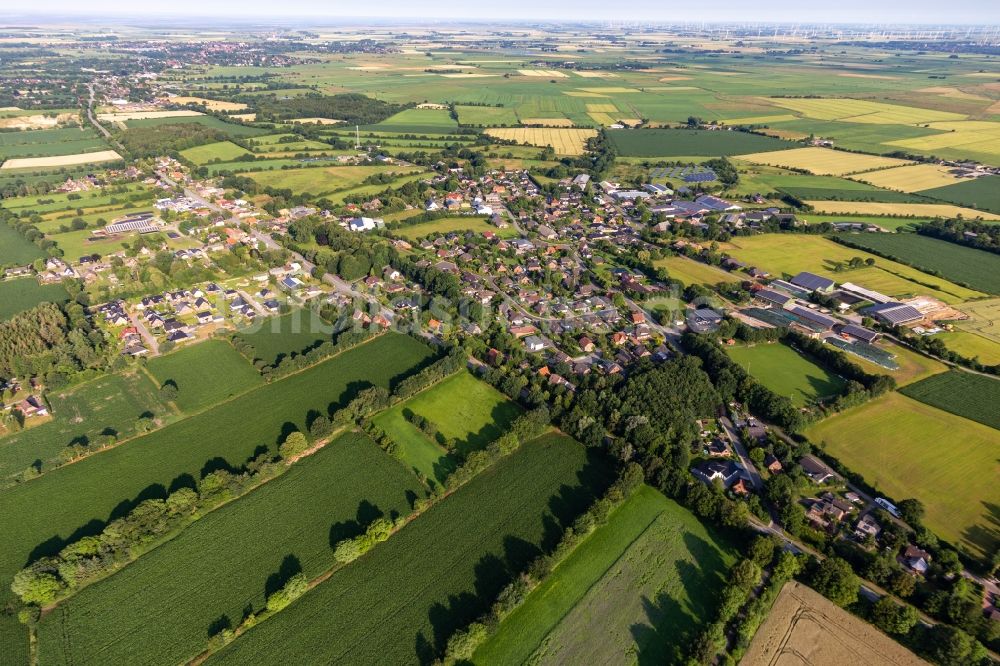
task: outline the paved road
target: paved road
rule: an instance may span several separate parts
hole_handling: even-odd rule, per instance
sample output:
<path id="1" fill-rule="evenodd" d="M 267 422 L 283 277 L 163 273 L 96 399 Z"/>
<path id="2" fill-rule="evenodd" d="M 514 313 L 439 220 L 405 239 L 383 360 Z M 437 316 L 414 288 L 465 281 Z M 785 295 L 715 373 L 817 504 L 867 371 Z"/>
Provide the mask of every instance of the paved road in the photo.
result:
<path id="1" fill-rule="evenodd" d="M 159 355 L 160 351 L 158 341 L 145 324 L 141 317 L 132 312 L 128 311 L 127 314 L 131 323 L 138 331 L 149 349 L 152 356 Z"/>
<path id="2" fill-rule="evenodd" d="M 109 142 L 120 151 L 124 153 L 125 149 L 110 133 L 103 125 L 98 122 L 93 112 L 95 101 L 95 92 L 93 83 L 87 83 L 89 97 L 86 112 L 87 117 L 89 121 L 105 138 Z"/>
<path id="3" fill-rule="evenodd" d="M 749 457 L 746 448 L 739 435 L 732 421 L 727 417 L 723 416 L 719 420 L 732 444 L 734 449 L 741 461 L 750 478 L 752 487 L 756 489 L 763 489 L 763 482 L 760 474 L 753 462 Z"/>

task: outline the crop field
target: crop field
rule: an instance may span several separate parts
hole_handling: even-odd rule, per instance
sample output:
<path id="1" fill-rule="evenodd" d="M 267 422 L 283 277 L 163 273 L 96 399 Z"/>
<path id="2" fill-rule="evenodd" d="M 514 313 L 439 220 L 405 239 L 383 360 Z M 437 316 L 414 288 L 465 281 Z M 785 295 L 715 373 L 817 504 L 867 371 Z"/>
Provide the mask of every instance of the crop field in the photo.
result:
<path id="1" fill-rule="evenodd" d="M 711 617 L 728 568 L 734 560 L 725 543 L 711 533 L 688 511 L 648 486 L 643 486 L 611 515 L 608 521 L 580 544 L 500 627 L 498 631 L 473 655 L 472 663 L 483 666 L 586 663 L 605 664 L 628 663 L 678 663 L 686 647 L 695 638 L 702 622 Z"/>
<path id="2" fill-rule="evenodd" d="M 173 118 L 181 118 L 203 116 L 202 112 L 191 110 L 163 110 L 161 111 L 145 111 L 123 112 L 101 113 L 97 114 L 97 119 L 102 122 L 118 122 L 140 120 L 153 120 Z"/>
<path id="3" fill-rule="evenodd" d="M 120 160 L 121 156 L 113 150 L 103 150 L 86 153 L 61 155 L 57 156 L 28 158 L 15 158 L 6 160 L 0 166 L 1 170 L 45 168 L 97 163 Z"/>
<path id="4" fill-rule="evenodd" d="M 50 193 L 3 199 L 3 208 L 20 212 L 27 211 L 36 212 L 47 217 L 45 214 L 71 211 L 75 212 L 77 208 L 87 209 L 101 206 L 118 205 L 138 193 L 153 193 L 147 187 L 137 184 L 126 185 L 125 191 L 110 191 L 106 189 L 96 189 L 88 192 L 72 193 Z M 70 198 L 74 196 L 80 198 Z"/>
<path id="5" fill-rule="evenodd" d="M 310 310 L 299 309 L 280 316 L 257 320 L 252 326 L 239 332 L 242 338 L 255 347 L 257 357 L 270 365 L 277 365 L 285 356 L 296 355 L 307 352 L 325 341 L 332 341 L 333 334 L 332 326 Z"/>
<path id="6" fill-rule="evenodd" d="M 969 316 L 968 320 L 957 322 L 956 326 L 963 331 L 971 332 L 1000 344 L 1000 299 L 990 299 L 963 304 L 960 309 Z"/>
<path id="7" fill-rule="evenodd" d="M 953 370 L 910 385 L 901 390 L 904 395 L 946 411 L 1000 430 L 1000 413 L 996 408 L 1000 401 L 1000 380 L 990 377 L 957 370 Z"/>
<path id="8" fill-rule="evenodd" d="M 778 596 L 769 615 L 759 628 L 741 662 L 741 666 L 773 666 L 777 664 L 812 664 L 818 666 L 830 666 L 843 663 L 880 664 L 887 666 L 926 666 L 926 662 L 874 627 L 801 583 L 792 581 L 785 584 Z"/>
<path id="9" fill-rule="evenodd" d="M 740 260 L 764 269 L 775 275 L 794 275 L 801 271 L 809 271 L 840 282 L 850 282 L 893 296 L 904 297 L 916 294 L 930 295 L 952 305 L 983 295 L 979 292 L 954 284 L 942 278 L 931 276 L 911 267 L 858 250 L 846 247 L 824 238 L 815 236 L 782 234 L 734 238 L 726 251 Z M 852 257 L 871 258 L 875 260 L 874 266 L 838 272 L 834 270 L 836 262 L 848 262 Z"/>
<path id="10" fill-rule="evenodd" d="M 190 413 L 206 409 L 262 384 L 263 380 L 259 372 L 254 368 L 227 342 L 220 340 L 208 340 L 171 353 L 150 359 L 146 366 L 161 387 L 165 382 L 173 382 L 177 387 L 177 397 L 174 402 L 182 411 Z"/>
<path id="11" fill-rule="evenodd" d="M 191 103 L 204 105 L 211 111 L 240 111 L 248 108 L 246 104 L 197 97 L 177 96 L 168 99 L 170 103 L 182 105 L 191 104 Z"/>
<path id="12" fill-rule="evenodd" d="M 549 435 L 523 445 L 517 452 L 495 464 L 360 559 L 338 571 L 275 617 L 258 625 L 207 662 L 214 665 L 308 663 L 345 664 L 428 663 L 441 652 L 449 635 L 484 612 L 501 589 L 543 549 L 551 548 L 561 531 L 608 483 L 606 466 L 595 454 L 565 436 Z M 419 563 L 419 566 L 401 566 L 400 562 Z"/>
<path id="13" fill-rule="evenodd" d="M 855 179 L 880 187 L 907 192 L 919 192 L 933 188 L 937 188 L 962 182 L 951 174 L 947 167 L 934 164 L 915 164 L 906 166 L 897 167 L 856 175 Z"/>
<path id="14" fill-rule="evenodd" d="M 709 286 L 721 283 L 732 283 L 741 282 L 740 274 L 734 274 L 719 268 L 681 256 L 676 256 L 655 261 L 653 266 L 666 268 L 670 277 L 681 281 L 686 285 L 700 284 Z"/>
<path id="15" fill-rule="evenodd" d="M 476 125 L 480 126 L 497 125 L 514 125 L 518 124 L 518 119 L 516 114 L 513 109 L 501 107 L 456 106 L 456 110 L 458 114 L 459 123 L 463 125 Z"/>
<path id="16" fill-rule="evenodd" d="M 361 129 L 370 129 L 411 133 L 447 133 L 456 130 L 459 124 L 450 116 L 450 112 L 446 109 L 420 109 L 414 108 L 402 111 L 373 126 L 364 127 Z"/>
<path id="17" fill-rule="evenodd" d="M 500 139 L 515 141 L 520 144 L 527 144 L 537 146 L 551 146 L 558 155 L 580 155 L 584 153 L 586 141 L 596 136 L 598 131 L 590 129 L 549 128 L 488 128 L 485 133 Z"/>
<path id="18" fill-rule="evenodd" d="M 17 230 L 0 221 L 0 266 L 26 265 L 41 257 L 46 255 L 38 246 L 23 237 Z"/>
<path id="19" fill-rule="evenodd" d="M 129 120 L 126 125 L 130 128 L 169 125 L 185 123 L 197 123 L 210 128 L 219 130 L 236 137 L 269 134 L 272 130 L 223 121 L 213 116 L 203 115 L 196 112 L 194 115 L 165 117 L 159 116 Z"/>
<path id="20" fill-rule="evenodd" d="M 30 309 L 42 302 L 53 302 L 60 303 L 68 300 L 69 296 L 62 284 L 40 284 L 36 279 L 29 277 L 14 279 L 0 280 L 0 322 L 5 320 L 20 312 Z"/>
<path id="21" fill-rule="evenodd" d="M 853 99 L 769 98 L 768 102 L 774 105 L 790 109 L 810 118 L 825 120 L 835 120 L 855 123 L 874 124 L 905 125 L 964 120 L 965 116 L 961 114 L 927 109 Z"/>
<path id="22" fill-rule="evenodd" d="M 622 156 L 657 157 L 700 156 L 710 157 L 740 155 L 750 152 L 761 153 L 768 151 L 778 151 L 794 148 L 795 144 L 770 137 L 745 132 L 668 129 L 645 129 L 633 130 L 620 129 L 608 131 L 613 144 Z"/>
<path id="23" fill-rule="evenodd" d="M 844 388 L 844 381 L 838 376 L 823 369 L 784 344 L 774 343 L 732 347 L 725 349 L 730 357 L 768 388 L 779 395 L 789 397 L 796 406 L 803 406 L 836 395 Z"/>
<path id="24" fill-rule="evenodd" d="M 360 186 L 365 179 L 374 174 L 388 173 L 396 175 L 419 173 L 419 169 L 387 166 L 335 166 L 333 167 L 309 167 L 297 169 L 285 169 L 268 171 L 250 172 L 244 174 L 263 186 L 279 189 L 289 189 L 296 194 L 307 194 L 320 197 Z M 377 191 L 385 189 L 388 185 L 378 184 Z"/>
<path id="25" fill-rule="evenodd" d="M 934 134 L 903 138 L 886 142 L 888 146 L 949 157 L 980 159 L 994 164 L 1000 155 L 1000 122 L 982 121 L 958 121 L 956 122 L 937 122 L 929 124 L 929 129 L 939 131 Z"/>
<path id="26" fill-rule="evenodd" d="M 5 536 L 0 545 L 0 575 L 5 591 L 13 574 L 32 559 L 58 551 L 67 541 L 98 532 L 109 517 L 115 517 L 130 509 L 136 500 L 164 496 L 168 489 L 188 485 L 207 472 L 230 466 L 238 467 L 262 449 L 274 449 L 292 427 L 305 431 L 309 412 L 328 413 L 341 407 L 366 386 L 388 386 L 431 356 L 430 349 L 408 336 L 387 334 L 308 369 L 256 389 L 233 400 L 165 427 L 141 438 L 45 474 L 38 479 L 0 492 L 0 510 L 5 515 L 20 515 L 24 519 L 5 527 Z"/>
<path id="27" fill-rule="evenodd" d="M 850 202 L 806 200 L 806 204 L 812 205 L 816 212 L 827 214 L 852 215 L 852 214 L 867 215 L 913 216 L 928 218 L 939 217 L 953 218 L 961 216 L 967 219 L 973 219 L 980 218 L 986 221 L 1000 221 L 1000 215 L 948 204 L 906 203 Z"/>
<path id="28" fill-rule="evenodd" d="M 193 523 L 176 538 L 160 546 L 105 581 L 90 586 L 46 616 L 38 631 L 40 662 L 47 664 L 85 664 L 184 663 L 202 651 L 213 629 L 240 623 L 248 607 L 259 613 L 266 601 L 265 592 L 280 586 L 290 575 L 300 572 L 312 580 L 332 565 L 331 544 L 360 532 L 374 517 L 408 515 L 412 498 L 423 495 L 416 480 L 365 436 L 350 432 L 292 466 L 285 474 Z"/>
<path id="29" fill-rule="evenodd" d="M 739 159 L 754 163 L 805 170 L 818 175 L 843 175 L 875 170 L 879 168 L 901 166 L 908 163 L 900 159 L 853 153 L 817 147 L 805 147 L 787 150 L 762 152 L 736 155 Z"/>
<path id="30" fill-rule="evenodd" d="M 977 334 L 961 330 L 935 335 L 945 343 L 948 349 L 969 358 L 976 358 L 982 363 L 988 365 L 1000 365 L 1000 342 Z"/>
<path id="31" fill-rule="evenodd" d="M 67 389 L 50 392 L 46 396 L 51 408 L 52 419 L 0 439 L 0 486 L 7 484 L 31 465 L 47 472 L 58 459 L 59 453 L 70 444 L 94 442 L 104 433 L 114 433 L 121 437 L 133 436 L 137 419 L 146 413 L 161 421 L 171 415 L 158 399 L 157 388 L 145 374 L 141 373 L 107 375 Z"/>
<path id="32" fill-rule="evenodd" d="M 911 233 L 857 233 L 842 236 L 848 241 L 906 262 L 926 272 L 933 272 L 957 283 L 966 284 L 979 291 L 991 294 L 1000 294 L 1000 256 L 984 251 L 929 237 Z"/>
<path id="33" fill-rule="evenodd" d="M 1000 177 L 994 176 L 986 176 L 970 180 L 966 180 L 943 186 L 921 191 L 920 194 L 937 198 L 977 209 L 1000 213 Z"/>
<path id="34" fill-rule="evenodd" d="M 197 165 L 202 165 L 215 160 L 222 162 L 234 160 L 241 156 L 251 154 L 247 150 L 229 141 L 222 141 L 198 146 L 181 151 L 181 155 L 187 160 Z"/>
<path id="35" fill-rule="evenodd" d="M 834 415 L 808 428 L 804 434 L 888 496 L 897 500 L 910 497 L 920 499 L 927 508 L 925 522 L 935 533 L 980 557 L 992 552 L 1000 543 L 992 521 L 991 505 L 1000 505 L 1000 488 L 995 481 L 1000 470 L 996 453 L 1000 444 L 1000 434 L 997 430 L 928 405 L 893 391 L 859 406 Z"/>
<path id="36" fill-rule="evenodd" d="M 45 157 L 104 150 L 107 146 L 94 130 L 75 127 L 0 133 L 0 159 L 20 157 Z"/>
<path id="37" fill-rule="evenodd" d="M 468 215 L 444 217 L 430 221 L 402 227 L 393 228 L 390 224 L 390 229 L 394 235 L 412 240 L 423 236 L 470 231 L 477 233 L 492 232 L 501 237 L 512 237 L 517 235 L 516 230 L 509 226 L 502 229 L 495 226 L 483 217 Z"/>

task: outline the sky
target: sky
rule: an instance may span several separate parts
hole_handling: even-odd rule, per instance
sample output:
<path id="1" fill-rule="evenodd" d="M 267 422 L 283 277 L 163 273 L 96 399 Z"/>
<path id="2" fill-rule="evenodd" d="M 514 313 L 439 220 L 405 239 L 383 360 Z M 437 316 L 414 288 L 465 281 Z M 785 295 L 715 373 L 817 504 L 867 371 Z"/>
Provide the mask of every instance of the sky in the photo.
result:
<path id="1" fill-rule="evenodd" d="M 319 17 L 330 19 L 363 17 L 382 18 L 548 20 L 576 21 L 592 19 L 605 21 L 624 20 L 645 20 L 657 22 L 713 22 L 736 21 L 805 23 L 811 22 L 912 24 L 916 23 L 1000 25 L 1000 0 L 838 0 L 834 2 L 811 2 L 807 0 L 713 0 L 706 2 L 655 0 L 632 0 L 626 4 L 599 0 L 379 0 L 375 2 L 328 0 L 173 0 L 167 2 L 124 2 L 120 0 L 34 0 L 19 6 L 20 10 L 57 19 L 77 15 L 104 15 L 128 16 L 166 14 L 171 15 L 231 16 L 238 18 L 271 16 L 276 18 Z M 0 24 L 11 20 L 0 9 Z"/>

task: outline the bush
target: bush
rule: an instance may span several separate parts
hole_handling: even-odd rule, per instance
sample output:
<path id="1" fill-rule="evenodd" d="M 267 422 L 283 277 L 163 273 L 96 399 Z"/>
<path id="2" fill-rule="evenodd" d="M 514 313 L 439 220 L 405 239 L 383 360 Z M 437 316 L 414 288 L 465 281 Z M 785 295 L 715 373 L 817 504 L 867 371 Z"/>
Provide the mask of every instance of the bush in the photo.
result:
<path id="1" fill-rule="evenodd" d="M 282 458 L 287 460 L 296 456 L 304 452 L 308 447 L 308 441 L 303 433 L 295 431 L 288 435 L 283 443 L 279 446 L 279 452 Z"/>

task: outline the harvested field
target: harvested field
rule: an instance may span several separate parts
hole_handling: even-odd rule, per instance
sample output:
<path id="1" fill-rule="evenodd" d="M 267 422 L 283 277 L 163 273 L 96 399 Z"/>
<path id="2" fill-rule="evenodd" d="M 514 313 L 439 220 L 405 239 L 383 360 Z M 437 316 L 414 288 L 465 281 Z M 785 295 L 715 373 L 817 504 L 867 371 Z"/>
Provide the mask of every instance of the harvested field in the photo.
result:
<path id="1" fill-rule="evenodd" d="M 529 77 L 568 78 L 568 74 L 557 70 L 535 69 L 519 69 L 518 72 L 523 75 Z"/>
<path id="2" fill-rule="evenodd" d="M 740 275 L 731 273 L 719 268 L 681 256 L 676 256 L 659 260 L 654 263 L 655 267 L 665 267 L 670 277 L 681 281 L 686 285 L 698 284 L 707 285 L 713 285 L 721 283 L 737 283 L 741 281 Z"/>
<path id="3" fill-rule="evenodd" d="M 900 147 L 916 151 L 940 153 L 949 148 L 953 154 L 977 153 L 989 158 L 1000 158 L 1000 122 L 982 121 L 958 121 L 950 122 L 931 123 L 928 127 L 941 133 L 913 138 L 906 138 L 886 142 L 888 146 Z"/>
<path id="4" fill-rule="evenodd" d="M 197 97 L 177 96 L 168 99 L 170 103 L 182 105 L 191 104 L 196 104 L 203 105 L 211 111 L 241 111 L 248 108 L 247 104 L 233 102 L 209 99 Z"/>
<path id="5" fill-rule="evenodd" d="M 301 124 L 335 125 L 345 122 L 341 120 L 326 118 L 312 117 L 310 118 L 298 118 L 290 120 L 289 122 Z"/>
<path id="6" fill-rule="evenodd" d="M 1000 344 L 1000 299 L 991 299 L 964 304 L 960 307 L 964 313 L 968 315 L 969 319 L 956 323 L 959 329 L 977 334 Z"/>
<path id="7" fill-rule="evenodd" d="M 75 113 L 66 113 L 50 114 L 44 113 L 21 115 L 0 118 L 0 128 L 7 129 L 29 130 L 54 128 L 59 125 L 74 122 L 78 119 L 78 115 Z"/>
<path id="8" fill-rule="evenodd" d="M 112 150 L 101 151 L 71 155 L 30 158 L 20 158 L 8 159 L 0 166 L 0 170 L 59 167 L 113 161 L 122 159 L 118 153 Z"/>
<path id="9" fill-rule="evenodd" d="M 947 204 L 882 203 L 874 202 L 855 202 L 821 201 L 810 200 L 805 202 L 814 207 L 816 212 L 821 213 L 848 215 L 853 214 L 866 215 L 913 216 L 931 218 L 936 217 L 953 218 L 961 216 L 967 219 L 981 218 L 986 221 L 1000 221 L 1000 215 L 963 207 Z"/>
<path id="10" fill-rule="evenodd" d="M 559 127 L 573 127 L 573 121 L 567 118 L 521 118 L 521 122 L 523 125 L 536 126 Z"/>
<path id="11" fill-rule="evenodd" d="M 917 164 L 881 170 L 858 175 L 853 178 L 876 186 L 910 193 L 928 189 L 952 185 L 963 181 L 949 173 L 949 168 L 933 164 Z"/>
<path id="12" fill-rule="evenodd" d="M 807 117 L 822 120 L 834 120 L 855 123 L 913 125 L 911 124 L 965 120 L 966 116 L 956 113 L 852 99 L 771 98 L 766 101 L 771 104 L 796 111 Z"/>
<path id="13" fill-rule="evenodd" d="M 156 119 L 167 118 L 200 116 L 205 115 L 200 112 L 192 110 L 176 110 L 172 111 L 146 111 L 111 113 L 104 113 L 96 115 L 99 121 L 115 122 L 133 120 Z"/>
<path id="14" fill-rule="evenodd" d="M 498 138 L 536 146 L 551 146 L 557 154 L 568 155 L 579 155 L 585 153 L 585 141 L 596 136 L 598 131 L 592 129 L 536 128 L 488 128 L 484 133 Z"/>
<path id="15" fill-rule="evenodd" d="M 737 155 L 738 158 L 754 163 L 788 168 L 803 169 L 818 175 L 842 175 L 867 171 L 892 166 L 901 166 L 909 163 L 899 159 L 839 151 L 817 147 L 806 147 L 788 150 Z"/>
<path id="16" fill-rule="evenodd" d="M 783 587 L 768 617 L 759 629 L 742 661 L 740 666 L 841 666 L 846 663 L 861 664 L 879 664 L 887 666 L 925 666 L 927 663 L 870 624 L 856 617 L 811 589 L 792 580 Z"/>

